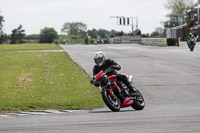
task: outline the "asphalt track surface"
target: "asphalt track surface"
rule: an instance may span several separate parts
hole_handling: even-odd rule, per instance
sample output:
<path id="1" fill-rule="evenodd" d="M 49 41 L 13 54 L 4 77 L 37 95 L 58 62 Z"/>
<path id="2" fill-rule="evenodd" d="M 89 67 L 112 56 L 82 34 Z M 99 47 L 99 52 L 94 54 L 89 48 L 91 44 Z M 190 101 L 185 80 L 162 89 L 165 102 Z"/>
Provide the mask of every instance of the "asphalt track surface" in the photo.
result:
<path id="1" fill-rule="evenodd" d="M 119 133 L 123 132 L 144 133 L 200 133 L 200 44 L 197 44 L 194 52 L 190 52 L 185 43 L 182 43 L 180 47 L 166 47 L 144 46 L 136 44 L 120 44 L 98 45 L 61 45 L 68 53 L 74 61 L 78 64 L 90 75 L 92 75 L 92 69 L 94 64 L 93 57 L 95 51 L 104 51 L 107 58 L 111 58 L 121 65 L 122 69 L 118 72 L 132 74 L 134 77 L 134 86 L 139 89 L 145 98 L 146 105 L 143 111 L 136 111 L 131 108 L 124 108 L 119 112 L 111 112 L 107 107 L 99 109 L 89 110 L 71 111 L 51 113 L 10 115 L 6 116 L 0 116 L 0 132 L 11 133 L 43 132 L 88 133 Z"/>

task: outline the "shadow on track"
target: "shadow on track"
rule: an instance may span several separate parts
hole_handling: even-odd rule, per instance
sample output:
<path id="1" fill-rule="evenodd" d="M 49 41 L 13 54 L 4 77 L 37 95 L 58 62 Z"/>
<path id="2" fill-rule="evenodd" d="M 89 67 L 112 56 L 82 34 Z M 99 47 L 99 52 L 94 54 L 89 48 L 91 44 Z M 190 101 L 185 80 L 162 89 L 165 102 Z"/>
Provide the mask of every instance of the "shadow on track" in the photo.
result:
<path id="1" fill-rule="evenodd" d="M 104 111 L 100 111 L 96 110 L 98 111 L 92 110 L 94 111 L 89 111 L 89 113 L 114 113 L 127 112 L 134 112 L 138 110 L 121 110 L 118 112 L 109 111 L 109 110 Z"/>

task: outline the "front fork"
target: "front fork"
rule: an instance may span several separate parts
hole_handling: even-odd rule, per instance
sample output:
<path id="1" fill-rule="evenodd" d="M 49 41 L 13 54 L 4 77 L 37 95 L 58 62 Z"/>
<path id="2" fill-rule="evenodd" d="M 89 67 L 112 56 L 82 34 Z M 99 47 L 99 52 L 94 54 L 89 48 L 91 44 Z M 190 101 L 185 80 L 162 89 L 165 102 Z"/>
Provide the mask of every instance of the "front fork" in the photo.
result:
<path id="1" fill-rule="evenodd" d="M 102 89 L 101 92 L 102 93 L 105 91 L 109 91 L 109 94 L 112 96 L 114 96 L 114 94 L 112 90 L 110 89 Z"/>
<path id="2" fill-rule="evenodd" d="M 108 91 L 110 95 L 118 98 L 121 99 L 120 94 L 121 94 L 121 90 L 117 84 L 115 83 L 117 82 L 113 82 L 112 84 L 113 85 L 109 84 L 109 88 L 103 88 L 101 91 L 101 93 L 105 91 Z M 116 91 L 112 89 L 113 87 L 117 89 L 118 92 L 114 92 Z"/>

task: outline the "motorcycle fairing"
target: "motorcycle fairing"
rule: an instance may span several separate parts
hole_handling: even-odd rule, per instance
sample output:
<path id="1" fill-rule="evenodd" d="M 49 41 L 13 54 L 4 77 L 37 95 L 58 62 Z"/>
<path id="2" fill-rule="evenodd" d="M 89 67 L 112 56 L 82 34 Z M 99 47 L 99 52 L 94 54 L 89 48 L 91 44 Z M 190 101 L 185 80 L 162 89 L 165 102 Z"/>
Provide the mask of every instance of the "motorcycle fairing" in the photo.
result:
<path id="1" fill-rule="evenodd" d="M 135 102 L 129 98 L 125 98 L 123 101 L 122 105 L 120 106 L 123 107 L 130 106 Z"/>
<path id="2" fill-rule="evenodd" d="M 96 75 L 95 74 L 95 79 L 96 81 L 100 80 L 101 77 L 105 75 L 102 70 Z"/>

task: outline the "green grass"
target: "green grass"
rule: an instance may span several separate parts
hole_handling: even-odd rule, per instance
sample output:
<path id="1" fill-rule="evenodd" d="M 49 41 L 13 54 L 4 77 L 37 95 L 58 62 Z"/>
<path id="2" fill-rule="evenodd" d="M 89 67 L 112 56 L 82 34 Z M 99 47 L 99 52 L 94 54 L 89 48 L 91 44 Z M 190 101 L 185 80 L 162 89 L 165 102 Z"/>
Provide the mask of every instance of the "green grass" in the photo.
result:
<path id="1" fill-rule="evenodd" d="M 4 45 L 0 44 L 0 52 L 3 51 L 9 51 L 24 50 L 59 50 L 62 49 L 58 46 L 54 44 L 2 44 Z"/>
<path id="2" fill-rule="evenodd" d="M 12 51 L 8 52 L 0 52 L 0 110 L 12 110 L 16 111 L 21 110 L 46 109 L 89 109 L 95 107 L 102 107 L 103 105 L 102 99 L 98 88 L 94 87 L 89 83 L 90 77 L 75 63 L 71 60 L 67 53 L 61 52 L 33 52 L 35 53 L 27 52 L 21 52 Z M 11 48 L 10 45 L 3 45 L 4 49 L 6 50 Z M 15 49 L 22 49 L 21 45 L 15 45 Z M 53 45 L 46 45 L 47 49 L 51 49 Z M 34 46 L 29 46 L 32 48 L 39 49 Z M 28 50 L 28 46 L 23 48 Z M 2 49 L 1 44 L 0 49 Z M 5 48 L 7 46 L 10 48 Z M 13 46 L 12 50 L 14 50 Z"/>

